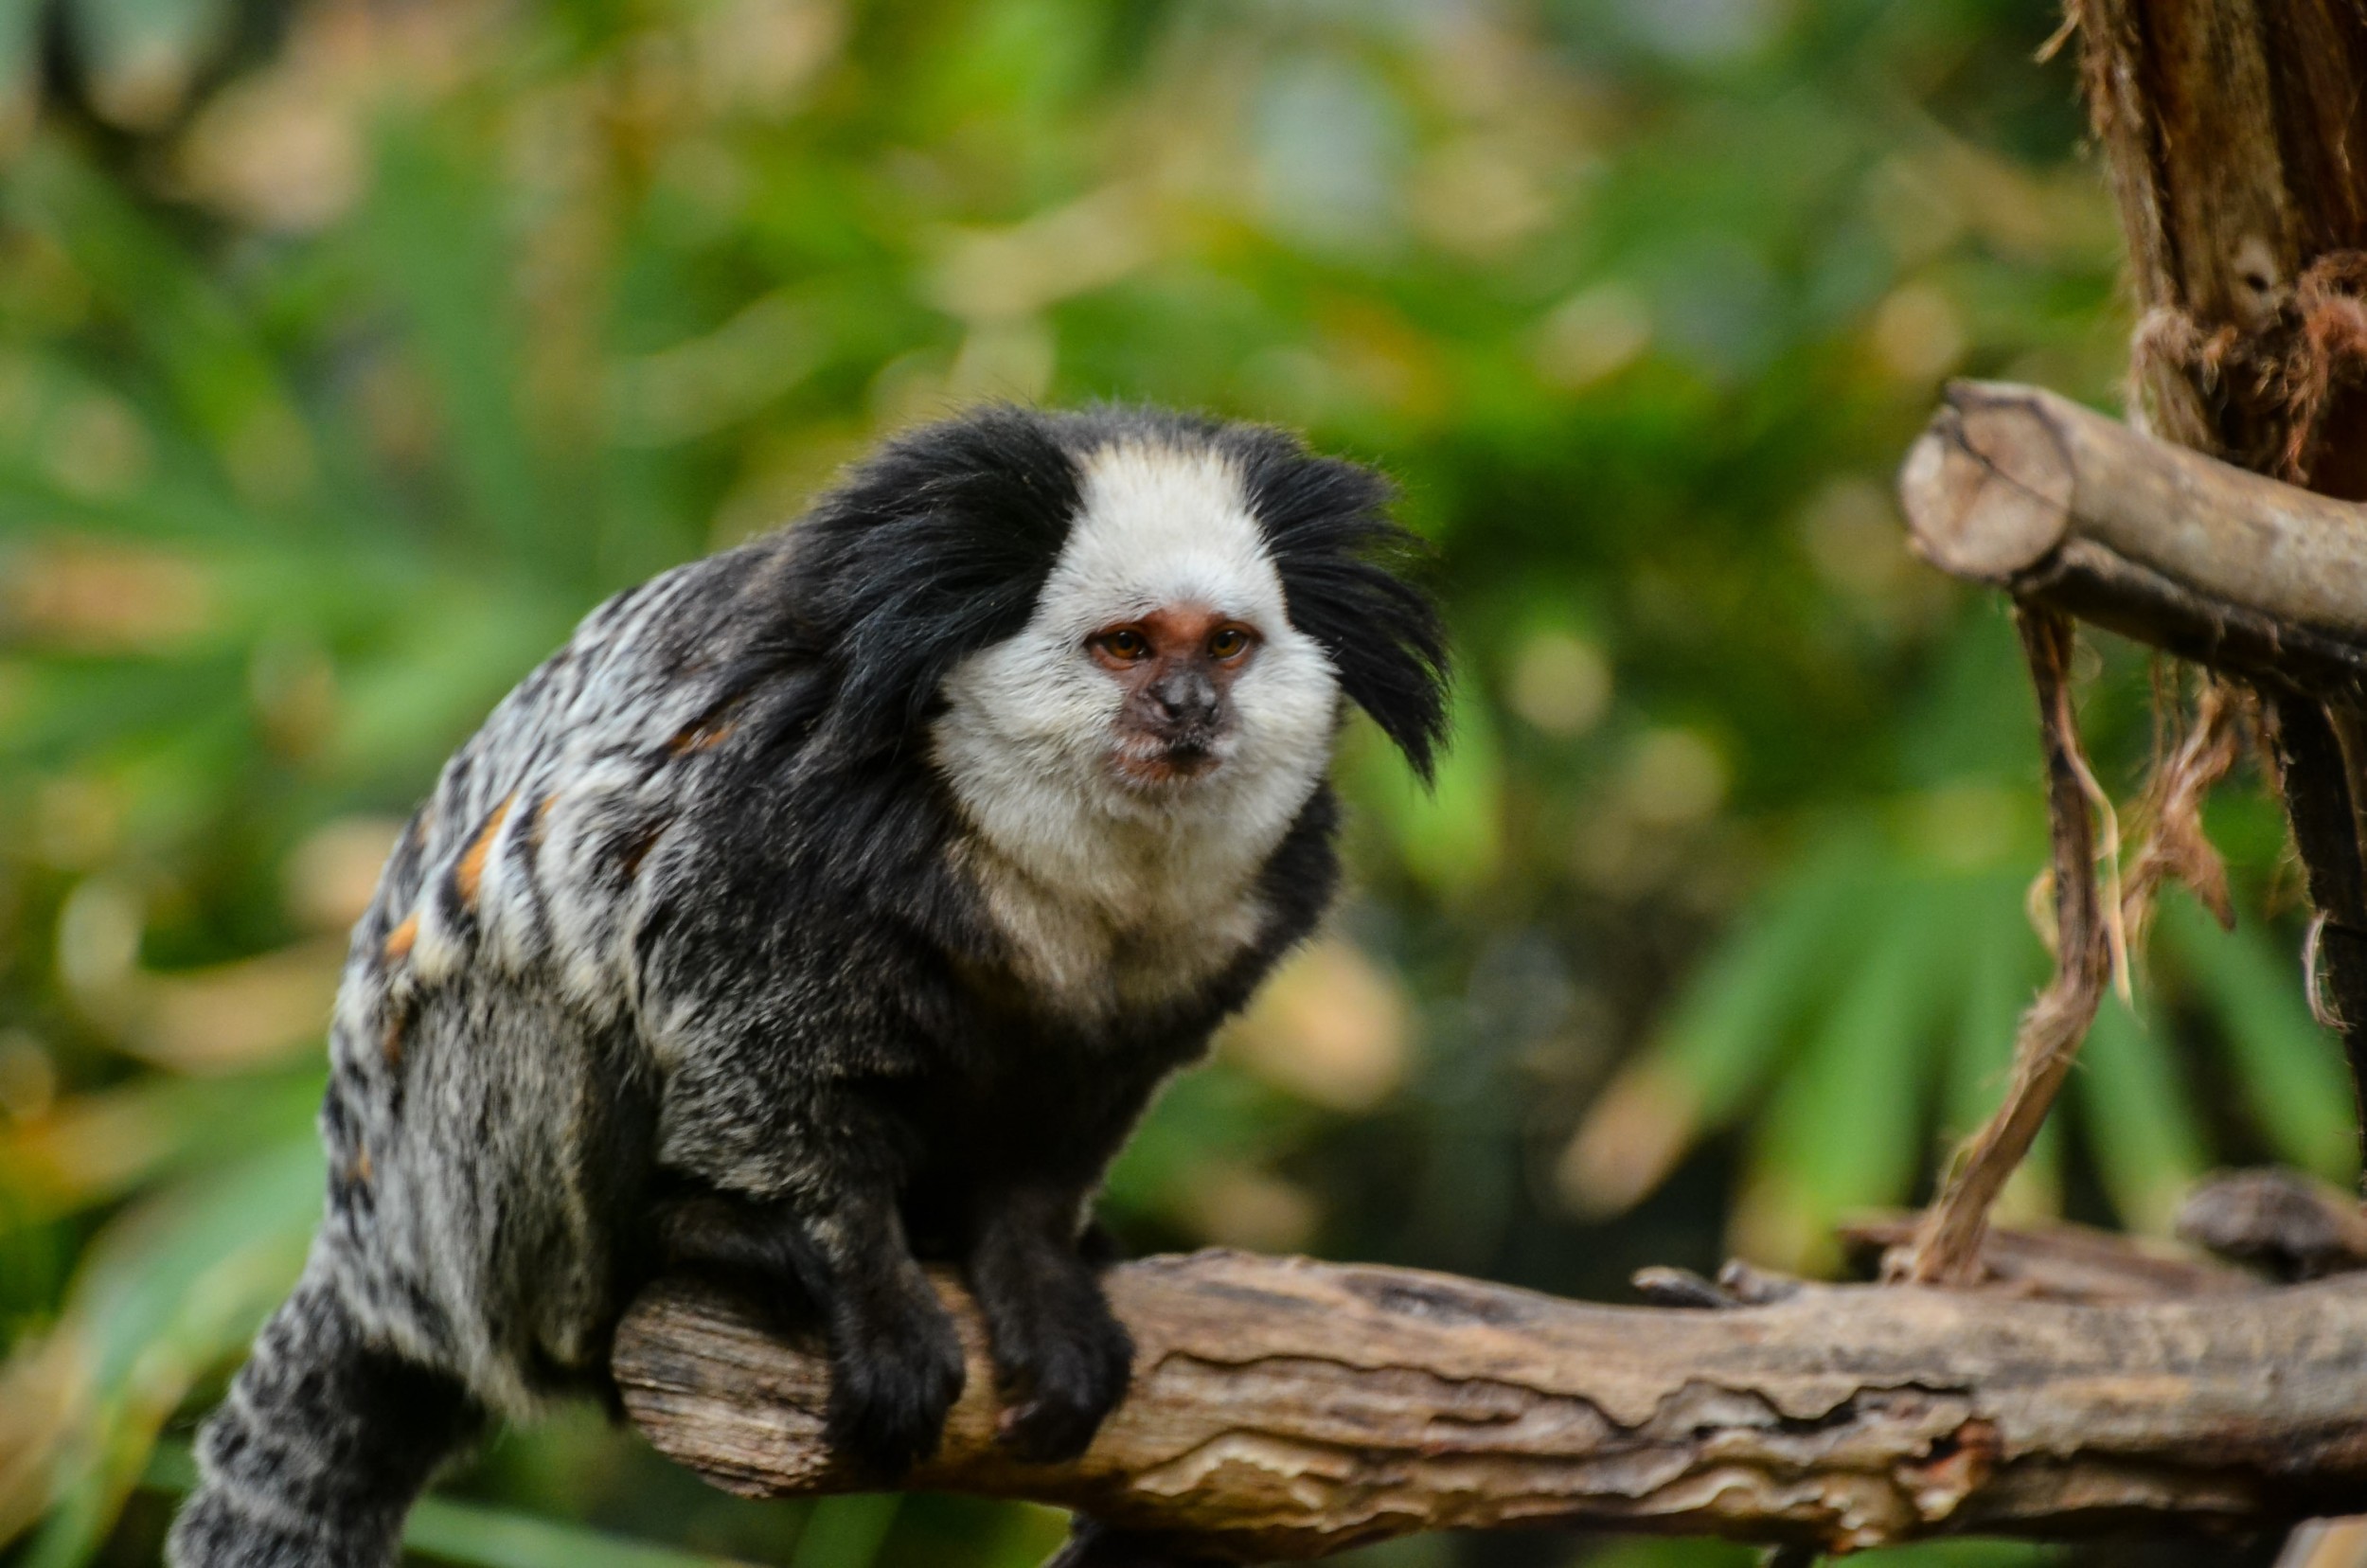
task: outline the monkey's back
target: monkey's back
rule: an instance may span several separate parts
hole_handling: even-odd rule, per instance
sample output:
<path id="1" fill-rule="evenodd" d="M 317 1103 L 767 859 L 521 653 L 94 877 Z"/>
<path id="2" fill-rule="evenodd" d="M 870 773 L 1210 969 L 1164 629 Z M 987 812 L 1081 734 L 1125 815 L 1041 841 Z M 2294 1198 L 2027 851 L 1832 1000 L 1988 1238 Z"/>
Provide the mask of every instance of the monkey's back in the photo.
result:
<path id="1" fill-rule="evenodd" d="M 659 1080 L 637 1022 L 633 936 L 650 903 L 643 864 L 694 807 L 702 757 L 724 728 L 715 713 L 735 652 L 731 608 L 766 561 L 745 550 L 674 570 L 596 609 L 566 646 L 525 678 L 451 760 L 397 845 L 348 954 L 330 1033 L 331 1079 L 320 1117 L 331 1170 L 320 1251 L 363 1324 L 417 1362 L 453 1371 L 487 1403 L 514 1412 L 603 1374 L 607 1333 L 640 1267 Z"/>

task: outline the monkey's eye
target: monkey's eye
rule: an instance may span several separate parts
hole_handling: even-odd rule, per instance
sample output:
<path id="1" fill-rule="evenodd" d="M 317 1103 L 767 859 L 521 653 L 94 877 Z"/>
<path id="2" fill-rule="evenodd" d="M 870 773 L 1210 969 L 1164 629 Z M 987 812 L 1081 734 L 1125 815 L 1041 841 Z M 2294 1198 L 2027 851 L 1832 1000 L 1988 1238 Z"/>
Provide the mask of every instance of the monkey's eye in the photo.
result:
<path id="1" fill-rule="evenodd" d="M 1247 651 L 1251 644 L 1251 634 L 1241 627 L 1228 626 L 1219 629 L 1212 634 L 1207 643 L 1207 651 L 1210 657 L 1221 661 L 1236 658 Z"/>
<path id="2" fill-rule="evenodd" d="M 1100 649 L 1114 658 L 1127 662 L 1133 662 L 1148 656 L 1151 650 L 1148 639 L 1139 632 L 1130 629 L 1120 629 L 1105 634 L 1097 640 Z"/>

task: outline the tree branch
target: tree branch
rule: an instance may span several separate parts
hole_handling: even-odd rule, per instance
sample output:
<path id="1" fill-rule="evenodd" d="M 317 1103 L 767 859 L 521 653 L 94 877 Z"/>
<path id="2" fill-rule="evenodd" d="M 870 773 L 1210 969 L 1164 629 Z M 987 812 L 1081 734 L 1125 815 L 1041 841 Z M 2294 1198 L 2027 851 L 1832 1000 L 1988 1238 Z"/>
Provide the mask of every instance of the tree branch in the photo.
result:
<path id="1" fill-rule="evenodd" d="M 2048 391 L 2001 383 L 1955 383 L 1901 470 L 1900 491 L 1915 550 L 1951 575 L 2002 588 L 2201 664 L 2347 704 L 2367 706 L 2367 507 L 2335 501 L 2159 440 Z"/>
<path id="2" fill-rule="evenodd" d="M 2355 1506 L 2367 1488 L 2367 1278 L 2105 1308 L 1909 1288 L 1804 1287 L 1780 1301 L 1724 1311 L 1589 1306 L 1426 1273 L 1211 1252 L 1129 1264 L 1108 1276 L 1112 1300 L 1138 1344 L 1134 1390 L 1084 1457 L 1063 1466 L 1024 1466 L 997 1448 L 982 1327 L 958 1286 L 940 1283 L 970 1352 L 970 1382 L 938 1455 L 908 1478 L 913 1486 L 1079 1507 L 1127 1528 L 1178 1533 L 1243 1561 L 1316 1557 L 1388 1537 L 1430 1529 L 1542 1525 L 1703 1533 L 1839 1549 L 1967 1531 L 2058 1538 L 2115 1527 L 2254 1530 Z M 614 1363 L 629 1413 L 660 1450 L 730 1489 L 757 1496 L 857 1489 L 863 1484 L 821 1440 L 828 1372 L 815 1346 L 771 1337 L 745 1308 L 707 1287 L 670 1281 L 645 1296 L 620 1328 Z"/>

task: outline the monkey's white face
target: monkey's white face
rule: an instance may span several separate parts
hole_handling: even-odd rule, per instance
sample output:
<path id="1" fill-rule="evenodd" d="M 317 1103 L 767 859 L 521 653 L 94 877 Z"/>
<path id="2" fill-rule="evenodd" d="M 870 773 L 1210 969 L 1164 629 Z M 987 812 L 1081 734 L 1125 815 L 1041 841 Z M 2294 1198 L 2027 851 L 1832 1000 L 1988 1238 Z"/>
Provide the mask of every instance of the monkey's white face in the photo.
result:
<path id="1" fill-rule="evenodd" d="M 1236 472 L 1215 453 L 1137 445 L 1107 448 L 1082 462 L 1081 509 L 1024 629 L 965 661 L 947 681 L 948 710 L 935 726 L 936 760 L 973 823 L 999 852 L 1031 873 L 1064 882 L 1090 872 L 1082 858 L 1108 860 L 1112 829 L 1147 831 L 1196 864 L 1175 875 L 1253 874 L 1306 803 L 1326 770 L 1342 702 L 1332 667 L 1321 648 L 1289 623 L 1283 587 Z"/>

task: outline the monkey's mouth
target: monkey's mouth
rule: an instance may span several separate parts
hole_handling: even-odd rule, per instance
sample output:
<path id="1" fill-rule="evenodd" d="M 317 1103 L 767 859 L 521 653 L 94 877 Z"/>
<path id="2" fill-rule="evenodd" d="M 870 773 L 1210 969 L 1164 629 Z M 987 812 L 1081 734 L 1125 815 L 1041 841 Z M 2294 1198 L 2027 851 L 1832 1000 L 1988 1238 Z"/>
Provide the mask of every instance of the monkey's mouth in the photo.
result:
<path id="1" fill-rule="evenodd" d="M 1199 780 L 1217 771 L 1224 759 L 1214 737 L 1184 737 L 1166 739 L 1148 737 L 1130 738 L 1114 748 L 1114 768 L 1123 780 L 1140 786 L 1168 786 Z"/>

